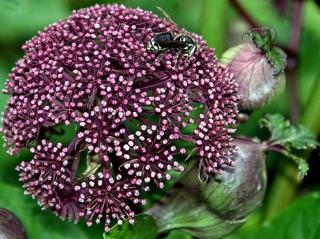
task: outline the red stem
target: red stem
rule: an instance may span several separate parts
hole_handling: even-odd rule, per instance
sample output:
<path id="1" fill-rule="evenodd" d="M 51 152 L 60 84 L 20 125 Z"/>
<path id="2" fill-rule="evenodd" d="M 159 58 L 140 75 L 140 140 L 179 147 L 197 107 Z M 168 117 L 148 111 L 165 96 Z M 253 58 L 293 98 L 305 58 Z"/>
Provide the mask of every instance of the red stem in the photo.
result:
<path id="1" fill-rule="evenodd" d="M 293 58 L 288 56 L 287 62 L 288 76 L 288 84 L 289 100 L 290 114 L 292 122 L 298 122 L 300 115 L 300 106 L 298 97 L 297 92 L 297 58 Z M 292 30 L 289 44 L 289 48 L 293 50 L 293 52 L 299 52 L 299 47 L 301 31 L 301 24 L 303 4 L 303 0 L 296 0 L 294 7 L 294 13 L 292 17 Z"/>
<path id="2" fill-rule="evenodd" d="M 230 0 L 231 4 L 233 4 L 233 5 L 238 12 L 250 26 L 252 28 L 258 28 L 260 27 L 258 23 L 253 19 L 241 5 L 237 0 Z"/>
<path id="3" fill-rule="evenodd" d="M 303 0 L 296 0 L 295 2 L 294 13 L 292 19 L 292 31 L 289 46 L 290 48 L 297 52 L 299 48 L 300 37 L 301 33 L 301 23 L 303 4 Z"/>
<path id="4" fill-rule="evenodd" d="M 230 0 L 230 2 L 235 8 L 239 14 L 247 23 L 252 28 L 259 28 L 262 26 L 254 20 L 242 6 L 238 1 L 239 0 Z M 290 46 L 289 47 L 287 46 L 280 45 L 281 49 L 283 49 L 287 54 L 289 59 L 290 58 L 297 58 L 297 53 L 296 49 L 295 49 Z"/>

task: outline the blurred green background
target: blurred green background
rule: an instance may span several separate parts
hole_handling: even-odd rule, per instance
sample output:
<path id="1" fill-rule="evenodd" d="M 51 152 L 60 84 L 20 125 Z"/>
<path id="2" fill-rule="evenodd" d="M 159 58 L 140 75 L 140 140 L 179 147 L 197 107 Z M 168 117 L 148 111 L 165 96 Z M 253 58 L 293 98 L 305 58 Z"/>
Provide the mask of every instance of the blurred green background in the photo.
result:
<path id="1" fill-rule="evenodd" d="M 320 127 L 320 8 L 317 1 L 263 0 L 259 1 L 253 0 L 230 1 L 224 0 L 126 0 L 110 1 L 102 0 L 98 1 L 88 0 L 0 0 L 0 86 L 3 87 L 8 74 L 15 63 L 23 54 L 21 47 L 23 43 L 49 24 L 65 18 L 70 14 L 72 10 L 100 3 L 119 3 L 132 7 L 141 7 L 162 16 L 155 6 L 160 6 L 167 11 L 174 21 L 180 26 L 202 35 L 207 41 L 210 47 L 215 47 L 218 58 L 229 47 L 243 42 L 243 34 L 252 27 L 252 19 L 256 25 L 273 27 L 277 32 L 279 45 L 284 46 L 289 52 L 286 90 L 278 100 L 271 105 L 254 113 L 248 122 L 240 127 L 238 134 L 261 137 L 265 137 L 265 132 L 259 130 L 257 121 L 265 112 L 280 112 L 295 122 L 299 122 L 303 124 L 318 136 Z M 319 151 L 315 151 L 304 154 L 309 158 L 310 170 L 303 182 L 298 182 L 295 178 L 296 168 L 288 160 L 275 154 L 270 154 L 267 161 L 268 169 L 268 189 L 263 206 L 256 212 L 252 214 L 246 224 L 227 238 L 231 239 L 242 238 L 286 238 L 291 239 L 320 238 L 320 210 L 319 187 L 320 183 L 319 168 Z M 2 146 L 0 152 L 0 207 L 5 207 L 15 212 L 21 219 L 25 225 L 31 239 L 39 238 L 41 239 L 102 238 L 102 227 L 96 226 L 88 229 L 83 223 L 76 225 L 61 221 L 49 212 L 40 210 L 34 201 L 24 195 L 14 169 L 18 162 L 29 157 L 28 152 L 21 152 L 19 156 L 14 158 L 8 155 Z M 164 236 L 169 239 L 193 238 L 187 235 L 177 232 Z M 4 110 L 8 96 L 0 94 L 0 111 Z M 299 39 L 298 43 L 294 42 L 292 38 Z M 298 33 L 298 37 L 293 36 Z"/>

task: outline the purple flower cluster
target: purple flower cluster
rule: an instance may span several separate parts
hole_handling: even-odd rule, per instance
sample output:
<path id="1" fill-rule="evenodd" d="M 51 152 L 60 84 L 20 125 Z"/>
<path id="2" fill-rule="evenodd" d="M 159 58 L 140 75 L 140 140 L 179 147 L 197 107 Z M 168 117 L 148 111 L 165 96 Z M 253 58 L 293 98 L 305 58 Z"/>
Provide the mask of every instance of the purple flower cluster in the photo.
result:
<path id="1" fill-rule="evenodd" d="M 20 179 L 24 184 L 26 194 L 29 194 L 38 201 L 39 205 L 45 208 L 51 207 L 54 211 L 63 218 L 67 218 L 71 220 L 78 221 L 79 219 L 79 209 L 75 202 L 74 183 L 75 174 L 71 171 L 72 165 L 72 157 L 68 156 L 68 148 L 62 146 L 62 144 L 55 145 L 52 143 L 45 140 L 42 140 L 40 144 L 29 150 L 34 154 L 34 158 L 30 161 L 23 161 L 16 169 L 19 173 Z"/>
<path id="2" fill-rule="evenodd" d="M 165 180 L 170 180 L 170 171 L 183 171 L 183 166 L 179 164 L 176 155 L 186 155 L 187 150 L 177 146 L 177 141 L 182 140 L 193 143 L 201 169 L 205 174 L 220 173 L 222 164 L 233 165 L 230 156 L 234 151 L 234 147 L 231 143 L 234 123 L 237 112 L 237 86 L 231 73 L 217 62 L 212 49 L 207 47 L 205 41 L 195 34 L 180 30 L 173 24 L 141 9 L 130 9 L 116 5 L 98 5 L 73 12 L 71 16 L 65 20 L 51 25 L 24 45 L 25 56 L 19 60 L 10 75 L 4 91 L 11 96 L 3 120 L 3 129 L 5 140 L 9 153 L 14 154 L 33 143 L 38 144 L 30 149 L 35 157 L 30 161 L 24 161 L 17 168 L 27 193 L 32 195 L 45 208 L 49 207 L 62 217 L 76 221 L 85 216 L 89 225 L 104 220 L 107 231 L 113 221 L 120 223 L 126 218 L 132 223 L 134 216 L 133 205 L 145 203 L 140 196 L 140 190 L 148 190 L 151 183 L 163 188 Z M 145 45 L 155 34 L 168 31 L 187 34 L 192 37 L 198 45 L 197 51 L 188 59 L 172 51 L 158 54 L 146 51 Z M 78 124 L 78 131 L 70 145 L 54 144 L 48 139 L 43 139 L 43 132 L 57 125 Z M 96 166 L 79 177 L 80 152 L 87 152 L 87 162 Z M 190 124 L 197 124 L 196 129 L 190 134 L 183 134 L 183 129 Z M 199 118 L 191 117 L 192 113 L 201 103 L 203 110 Z"/>

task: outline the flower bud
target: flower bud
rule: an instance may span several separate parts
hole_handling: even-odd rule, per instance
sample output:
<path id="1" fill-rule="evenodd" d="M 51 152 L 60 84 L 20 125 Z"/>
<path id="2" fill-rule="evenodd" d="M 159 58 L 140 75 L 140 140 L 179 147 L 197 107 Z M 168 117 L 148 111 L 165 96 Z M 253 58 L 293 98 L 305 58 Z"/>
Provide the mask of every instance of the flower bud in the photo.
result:
<path id="1" fill-rule="evenodd" d="M 245 222 L 247 216 L 261 205 L 266 187 L 266 178 L 265 157 L 263 145 L 246 139 L 236 139 L 235 143 L 239 149 L 237 153 L 233 156 L 236 166 L 234 167 L 227 166 L 223 174 L 209 179 L 208 183 L 200 183 L 196 178 L 198 171 L 196 168 L 191 168 L 180 181 L 182 188 L 176 188 L 171 190 L 164 202 L 153 207 L 148 213 L 155 217 L 161 231 L 166 231 L 174 229 L 179 229 L 187 232 L 194 236 L 205 239 L 209 239 L 220 238 L 228 234 Z"/>
<path id="2" fill-rule="evenodd" d="M 239 149 L 235 156 L 235 167 L 225 166 L 229 168 L 225 171 L 227 172 L 215 177 L 215 180 L 211 180 L 208 185 L 202 184 L 201 188 L 202 193 L 208 202 L 208 205 L 214 210 L 219 211 L 220 215 L 227 219 L 233 220 L 235 219 L 244 218 L 254 210 L 260 206 L 263 199 L 266 187 L 266 178 L 265 155 L 263 146 L 259 143 L 254 143 L 245 139 L 238 139 L 234 141 Z"/>
<path id="3" fill-rule="evenodd" d="M 24 229 L 22 224 L 18 218 L 11 212 L 5 209 L 1 208 L 0 209 L 0 238 L 3 239 L 26 239 L 27 237 Z"/>
<path id="4" fill-rule="evenodd" d="M 274 59 L 268 56 L 278 51 L 273 50 L 271 53 L 266 53 L 261 50 L 253 43 L 246 43 L 231 48 L 225 52 L 220 61 L 227 66 L 234 75 L 235 79 L 239 85 L 240 109 L 245 110 L 253 110 L 261 108 L 275 100 L 283 91 L 285 87 L 285 75 L 283 71 L 279 71 L 276 63 L 273 64 L 269 59 Z M 285 56 L 281 57 L 285 59 Z M 276 49 L 280 51 L 277 47 Z"/>

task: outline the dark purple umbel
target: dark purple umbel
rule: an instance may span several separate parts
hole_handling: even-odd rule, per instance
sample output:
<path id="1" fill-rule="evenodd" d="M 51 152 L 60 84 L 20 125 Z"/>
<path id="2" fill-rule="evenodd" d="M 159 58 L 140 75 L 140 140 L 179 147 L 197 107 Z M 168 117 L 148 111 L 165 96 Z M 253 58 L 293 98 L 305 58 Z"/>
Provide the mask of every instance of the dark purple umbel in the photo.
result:
<path id="1" fill-rule="evenodd" d="M 177 154 L 186 154 L 186 150 L 175 146 L 177 140 L 185 140 L 194 143 L 201 169 L 206 174 L 221 173 L 223 164 L 232 165 L 231 155 L 235 150 L 231 142 L 237 107 L 237 85 L 228 69 L 219 64 L 212 49 L 208 48 L 205 41 L 197 35 L 179 29 L 170 22 L 141 9 L 132 9 L 116 5 L 98 5 L 73 12 L 70 17 L 48 27 L 24 45 L 25 56 L 14 67 L 6 84 L 5 91 L 10 97 L 3 119 L 3 130 L 9 153 L 14 154 L 31 143 L 39 143 L 30 150 L 35 155 L 31 162 L 22 162 L 17 168 L 26 191 L 39 201 L 42 207 L 51 207 L 60 217 L 76 220 L 85 215 L 90 225 L 95 221 L 99 223 L 104 216 L 107 230 L 113 219 L 119 223 L 128 218 L 133 221 L 134 213 L 130 205 L 144 202 L 137 193 L 142 189 L 147 190 L 151 182 L 162 188 L 165 180 L 171 179 L 167 171 L 174 170 L 180 172 L 183 168 L 176 159 Z M 160 54 L 149 52 L 144 47 L 158 32 L 173 31 L 191 36 L 198 45 L 197 51 L 188 59 L 172 51 Z M 70 145 L 65 146 L 52 144 L 49 140 L 41 138 L 46 130 L 60 124 L 68 125 L 71 123 L 78 124 L 78 131 Z M 80 158 L 80 152 L 88 151 L 87 161 L 95 163 L 96 168 L 80 178 L 76 176 Z M 198 119 L 191 118 L 190 114 L 200 103 L 203 107 L 203 112 Z M 192 134 L 184 135 L 181 130 L 191 123 L 196 123 L 197 127 Z M 128 126 L 129 122 L 138 123 L 138 129 Z"/>

